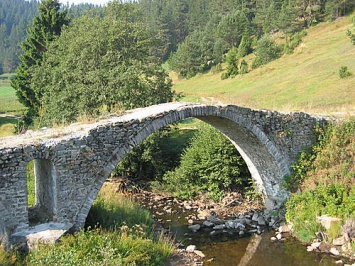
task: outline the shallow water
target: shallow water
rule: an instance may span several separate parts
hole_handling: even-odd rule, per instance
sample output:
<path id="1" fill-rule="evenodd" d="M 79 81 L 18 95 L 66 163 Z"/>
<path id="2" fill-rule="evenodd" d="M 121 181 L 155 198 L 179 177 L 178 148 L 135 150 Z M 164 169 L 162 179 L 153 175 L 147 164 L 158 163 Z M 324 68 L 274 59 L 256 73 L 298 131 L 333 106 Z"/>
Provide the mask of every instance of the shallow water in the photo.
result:
<path id="1" fill-rule="evenodd" d="M 275 235 L 274 231 L 265 232 L 260 235 L 255 234 L 241 237 L 227 233 L 223 233 L 213 236 L 209 235 L 210 229 L 202 229 L 196 233 L 190 232 L 184 213 L 178 214 L 162 215 L 164 228 L 170 228 L 171 232 L 175 235 L 177 241 L 186 246 L 193 244 L 207 256 L 204 260 L 204 265 L 223 266 L 263 266 L 267 265 L 278 266 L 298 266 L 335 265 L 335 261 L 340 259 L 331 257 L 330 255 L 306 251 L 306 247 L 294 238 L 289 235 L 285 241 L 279 241 L 273 242 L 269 239 Z"/>

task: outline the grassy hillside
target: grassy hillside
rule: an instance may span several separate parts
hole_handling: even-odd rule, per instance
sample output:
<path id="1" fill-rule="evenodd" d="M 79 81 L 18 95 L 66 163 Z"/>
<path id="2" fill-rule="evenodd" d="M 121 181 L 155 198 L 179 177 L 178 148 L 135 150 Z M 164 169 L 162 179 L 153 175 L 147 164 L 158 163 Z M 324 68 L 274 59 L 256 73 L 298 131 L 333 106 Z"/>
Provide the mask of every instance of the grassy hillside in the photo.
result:
<path id="1" fill-rule="evenodd" d="M 350 40 L 346 34 L 346 30 L 353 27 L 349 16 L 330 23 L 322 23 L 308 30 L 308 35 L 303 38 L 303 42 L 296 49 L 293 54 L 285 55 L 279 59 L 257 69 L 253 70 L 249 73 L 232 79 L 220 80 L 221 73 L 214 74 L 208 73 L 187 80 L 179 79 L 172 73 L 175 90 L 184 94 L 187 100 L 193 100 L 199 97 L 203 100 L 211 100 L 259 109 L 273 109 L 283 111 L 303 111 L 313 113 L 329 114 L 336 115 L 340 112 L 342 114 L 355 113 L 355 46 L 351 44 Z M 339 68 L 346 65 L 353 75 L 345 79 L 339 78 Z M 249 66 L 252 58 L 247 58 Z"/>

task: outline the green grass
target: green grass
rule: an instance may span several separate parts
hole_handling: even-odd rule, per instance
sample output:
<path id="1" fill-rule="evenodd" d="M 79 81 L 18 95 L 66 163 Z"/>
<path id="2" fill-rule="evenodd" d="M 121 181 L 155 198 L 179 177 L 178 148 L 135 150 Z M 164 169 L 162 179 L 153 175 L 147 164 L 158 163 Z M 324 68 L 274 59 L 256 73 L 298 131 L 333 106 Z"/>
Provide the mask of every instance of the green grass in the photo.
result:
<path id="1" fill-rule="evenodd" d="M 9 79 L 0 79 L 0 114 L 7 113 L 14 113 L 18 114 L 22 112 L 25 109 L 23 105 L 19 103 L 14 89 L 11 87 Z"/>
<path id="2" fill-rule="evenodd" d="M 18 122 L 19 117 L 21 116 L 25 109 L 23 105 L 19 103 L 14 89 L 10 86 L 10 79 L 14 74 L 4 74 L 0 76 L 0 137 L 6 136 L 14 134 L 15 126 Z"/>
<path id="3" fill-rule="evenodd" d="M 59 243 L 55 244 L 55 248 L 51 244 L 38 247 L 39 249 L 30 253 L 27 257 L 22 258 L 15 252 L 13 253 L 5 252 L 3 247 L 0 246 L 0 265 L 34 265 L 91 265 L 95 266 L 108 265 L 145 265 L 149 266 L 160 265 L 164 265 L 175 249 L 172 241 L 161 236 L 154 236 L 153 231 L 153 220 L 149 212 L 130 199 L 121 194 L 116 193 L 116 188 L 109 184 L 105 184 L 101 190 L 97 199 L 96 199 L 90 212 L 91 217 L 89 220 L 100 227 L 94 229 L 80 232 L 74 235 L 65 236 Z"/>
<path id="4" fill-rule="evenodd" d="M 34 206 L 35 204 L 35 184 L 34 165 L 34 160 L 32 160 L 32 161 L 28 163 L 27 168 L 26 175 L 27 173 L 27 188 L 28 202 L 28 206 Z"/>
<path id="5" fill-rule="evenodd" d="M 354 161 L 355 139 L 355 118 L 348 121 L 344 121 L 338 124 L 330 125 L 320 139 L 318 145 L 313 147 L 312 152 L 307 156 L 301 156 L 297 163 L 292 166 L 293 171 L 293 175 L 288 178 L 289 185 L 298 184 L 297 188 L 298 192 L 291 195 L 286 204 L 286 219 L 293 224 L 293 229 L 296 236 L 301 240 L 307 242 L 312 241 L 317 231 L 323 230 L 316 219 L 317 216 L 326 215 L 342 218 L 344 223 L 347 218 L 355 218 L 355 188 L 353 184 L 355 175 Z M 338 231 L 334 228 L 327 232 L 330 238 L 336 238 Z"/>
<path id="6" fill-rule="evenodd" d="M 303 38 L 303 42 L 296 49 L 293 54 L 285 55 L 279 59 L 253 70 L 249 73 L 232 79 L 221 80 L 221 73 L 206 73 L 187 80 L 178 78 L 175 73 L 171 75 L 174 81 L 174 88 L 178 93 L 182 93 L 186 98 L 197 97 L 204 99 L 209 97 L 227 104 L 233 104 L 260 109 L 271 109 L 283 111 L 304 111 L 312 113 L 334 114 L 338 112 L 347 113 L 355 113 L 355 74 L 342 80 L 339 76 L 339 68 L 346 65 L 351 73 L 355 73 L 355 47 L 346 35 L 346 30 L 352 27 L 350 16 L 331 23 L 322 23 L 308 30 L 308 35 Z M 252 56 L 247 56 L 246 61 L 251 65 Z"/>

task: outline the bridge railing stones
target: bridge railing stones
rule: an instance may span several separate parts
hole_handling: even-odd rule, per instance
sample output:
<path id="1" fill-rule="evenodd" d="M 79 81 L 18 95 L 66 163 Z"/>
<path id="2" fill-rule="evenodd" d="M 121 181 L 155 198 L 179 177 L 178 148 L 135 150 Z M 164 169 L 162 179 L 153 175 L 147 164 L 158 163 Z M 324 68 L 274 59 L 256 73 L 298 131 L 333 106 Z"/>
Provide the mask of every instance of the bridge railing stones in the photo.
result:
<path id="1" fill-rule="evenodd" d="M 103 183 L 120 160 L 148 136 L 166 125 L 191 117 L 196 117 L 214 126 L 229 138 L 242 155 L 265 197 L 266 202 L 271 206 L 279 204 L 287 198 L 287 192 L 282 189 L 281 182 L 285 174 L 289 173 L 291 164 L 296 160 L 299 152 L 315 143 L 316 139 L 314 128 L 317 124 L 325 125 L 325 119 L 313 117 L 304 113 L 290 113 L 284 114 L 274 111 L 264 111 L 234 106 L 212 106 L 189 103 L 179 103 L 175 102 L 132 110 L 119 117 L 109 117 L 92 124 L 74 124 L 62 129 L 49 129 L 10 138 L 0 138 L 0 235 L 6 236 L 16 231 L 17 227 L 29 226 L 29 209 L 27 205 L 27 189 L 26 166 L 32 159 L 38 169 L 36 186 L 40 186 L 38 198 L 36 205 L 37 210 L 46 210 L 50 221 L 46 220 L 42 222 L 72 223 L 78 227 L 82 226 L 94 200 Z"/>

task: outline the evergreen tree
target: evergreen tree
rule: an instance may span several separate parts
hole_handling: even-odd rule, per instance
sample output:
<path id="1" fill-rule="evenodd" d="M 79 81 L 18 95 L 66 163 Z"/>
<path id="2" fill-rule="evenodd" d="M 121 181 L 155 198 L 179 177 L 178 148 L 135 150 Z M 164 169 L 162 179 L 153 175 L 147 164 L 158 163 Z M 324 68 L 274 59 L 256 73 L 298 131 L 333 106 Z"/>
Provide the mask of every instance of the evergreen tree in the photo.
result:
<path id="1" fill-rule="evenodd" d="M 225 79 L 229 77 L 233 78 L 234 77 L 238 74 L 238 61 L 236 48 L 233 48 L 227 53 L 226 58 L 227 66 L 227 70 L 226 72 L 222 74 L 222 79 Z"/>
<path id="2" fill-rule="evenodd" d="M 244 74 L 248 73 L 248 65 L 246 61 L 244 60 L 242 60 L 240 66 L 239 74 L 240 72 L 240 74 Z"/>
<path id="3" fill-rule="evenodd" d="M 238 57 L 240 58 L 245 56 L 252 52 L 251 46 L 251 42 L 248 36 L 245 35 L 243 36 L 238 48 Z"/>
<path id="4" fill-rule="evenodd" d="M 236 11 L 234 12 L 226 14 L 228 15 L 223 16 L 219 24 L 217 29 L 218 35 L 221 38 L 227 43 L 229 50 L 233 47 L 238 47 L 239 45 L 243 35 L 248 35 L 250 28 L 249 23 L 245 15 L 240 11 Z"/>
<path id="5" fill-rule="evenodd" d="M 0 74 L 3 72 L 14 72 L 18 65 L 19 60 L 18 57 L 21 53 L 20 43 L 25 40 L 26 36 L 26 30 L 28 26 L 37 12 L 38 5 L 37 1 L 15 0 L 0 0 L 0 68 L 3 68 Z"/>
<path id="6" fill-rule="evenodd" d="M 257 60 L 261 60 L 258 62 L 261 64 L 267 64 L 267 63 L 276 59 L 280 57 L 280 53 L 281 53 L 280 49 L 272 38 L 268 35 L 264 35 L 258 42 L 256 49 Z"/>
<path id="7" fill-rule="evenodd" d="M 60 4 L 58 0 L 43 0 L 39 6 L 38 10 L 40 14 L 34 18 L 32 26 L 28 28 L 28 36 L 21 46 L 24 54 L 20 58 L 21 62 L 16 71 L 16 75 L 11 84 L 16 91 L 19 101 L 27 107 L 28 111 L 25 118 L 26 124 L 31 123 L 32 117 L 38 115 L 42 95 L 39 89 L 33 86 L 32 81 L 32 74 L 35 68 L 41 65 L 44 52 L 46 51 L 49 44 L 55 37 L 60 35 L 63 25 L 67 25 L 69 22 L 66 16 L 67 11 L 60 11 Z"/>

